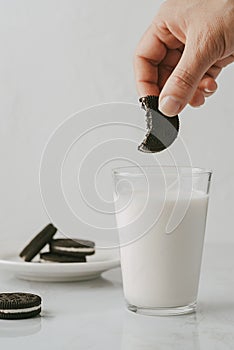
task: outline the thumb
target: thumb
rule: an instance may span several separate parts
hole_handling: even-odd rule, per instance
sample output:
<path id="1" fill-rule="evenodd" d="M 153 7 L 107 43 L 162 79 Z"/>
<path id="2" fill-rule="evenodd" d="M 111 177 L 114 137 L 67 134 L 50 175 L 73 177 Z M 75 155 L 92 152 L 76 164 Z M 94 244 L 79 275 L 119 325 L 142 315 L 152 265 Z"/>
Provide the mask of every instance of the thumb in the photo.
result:
<path id="1" fill-rule="evenodd" d="M 209 60 L 208 55 L 204 54 L 199 50 L 195 51 L 194 47 L 190 47 L 193 45 L 186 45 L 183 53 L 179 62 L 165 84 L 160 94 L 159 99 L 159 110 L 164 114 L 168 116 L 173 116 L 178 114 L 186 105 L 190 101 L 196 90 L 198 86 L 200 81 L 205 73 L 209 68 L 210 64 Z"/>

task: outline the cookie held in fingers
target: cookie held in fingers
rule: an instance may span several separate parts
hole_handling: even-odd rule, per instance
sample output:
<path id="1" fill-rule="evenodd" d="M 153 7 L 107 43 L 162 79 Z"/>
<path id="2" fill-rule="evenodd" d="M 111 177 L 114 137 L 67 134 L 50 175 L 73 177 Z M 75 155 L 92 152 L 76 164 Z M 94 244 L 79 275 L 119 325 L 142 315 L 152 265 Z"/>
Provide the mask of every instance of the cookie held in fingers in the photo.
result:
<path id="1" fill-rule="evenodd" d="M 41 310 L 41 297 L 35 294 L 27 293 L 15 292 L 17 293 L 0 293 L 0 319 L 22 319 L 34 317 L 40 314 Z"/>
<path id="2" fill-rule="evenodd" d="M 95 243 L 91 241 L 87 240 L 79 239 L 53 239 L 50 243 L 50 251 L 53 253 L 61 254 L 70 256 L 75 255 L 75 256 L 80 255 L 80 256 L 93 255 L 95 252 Z"/>
<path id="3" fill-rule="evenodd" d="M 26 261 L 28 262 L 32 260 L 42 249 L 44 246 L 50 242 L 52 238 L 55 234 L 57 230 L 54 226 L 50 223 L 30 241 L 30 243 L 21 251 L 20 256 L 22 258 Z"/>
<path id="4" fill-rule="evenodd" d="M 76 256 L 72 256 L 64 255 L 60 253 L 59 254 L 55 253 L 46 252 L 40 254 L 40 262 L 45 263 L 84 263 L 86 262 L 86 258 L 87 257 L 78 255 Z"/>
<path id="5" fill-rule="evenodd" d="M 174 141 L 177 137 L 179 130 L 179 120 L 178 115 L 172 117 L 168 117 L 161 113 L 158 108 L 158 96 L 149 96 L 151 95 L 140 98 L 139 101 L 143 109 L 146 111 L 145 118 L 146 116 L 147 132 L 144 139 L 140 145 L 138 146 L 138 150 L 147 153 L 154 153 L 162 151 L 169 147 Z"/>

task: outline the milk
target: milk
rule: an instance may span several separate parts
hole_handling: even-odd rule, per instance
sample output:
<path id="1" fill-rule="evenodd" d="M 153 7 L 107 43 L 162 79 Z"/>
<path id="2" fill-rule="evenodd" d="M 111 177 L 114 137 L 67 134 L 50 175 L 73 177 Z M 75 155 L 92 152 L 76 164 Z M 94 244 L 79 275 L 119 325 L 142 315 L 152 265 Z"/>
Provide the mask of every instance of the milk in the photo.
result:
<path id="1" fill-rule="evenodd" d="M 119 228 L 121 260 L 124 294 L 128 304 L 137 306 L 139 308 L 176 307 L 185 306 L 196 301 L 198 289 L 201 261 L 205 228 L 208 200 L 208 195 L 202 192 L 196 191 L 189 195 L 183 195 L 178 198 L 173 193 L 162 199 L 157 197 L 157 193 L 149 193 L 150 205 L 144 210 L 145 193 L 135 193 L 129 205 L 123 205 L 121 210 L 121 203 L 118 202 L 116 215 L 117 225 Z M 179 212 L 187 208 L 178 225 L 172 232 L 167 233 L 167 226 L 175 204 Z M 154 216 L 158 217 L 157 221 L 145 234 L 146 223 L 151 221 Z M 125 202 L 122 195 L 120 201 Z M 134 220 L 138 215 L 138 220 Z"/>

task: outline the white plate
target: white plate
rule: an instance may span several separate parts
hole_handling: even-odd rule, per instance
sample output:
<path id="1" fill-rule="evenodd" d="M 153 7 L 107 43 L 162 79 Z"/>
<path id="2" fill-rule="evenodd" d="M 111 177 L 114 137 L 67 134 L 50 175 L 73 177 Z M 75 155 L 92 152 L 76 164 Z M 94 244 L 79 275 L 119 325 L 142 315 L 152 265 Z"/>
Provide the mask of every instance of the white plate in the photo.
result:
<path id="1" fill-rule="evenodd" d="M 4 254 L 1 253 L 0 258 L 0 270 L 5 271 L 12 272 L 17 278 L 21 279 L 34 281 L 57 282 L 82 281 L 97 278 L 105 271 L 119 266 L 120 264 L 119 258 L 117 250 L 97 250 L 95 254 L 92 256 L 87 257 L 87 263 L 39 263 L 36 258 L 34 262 L 24 262 L 15 252 L 11 252 Z"/>

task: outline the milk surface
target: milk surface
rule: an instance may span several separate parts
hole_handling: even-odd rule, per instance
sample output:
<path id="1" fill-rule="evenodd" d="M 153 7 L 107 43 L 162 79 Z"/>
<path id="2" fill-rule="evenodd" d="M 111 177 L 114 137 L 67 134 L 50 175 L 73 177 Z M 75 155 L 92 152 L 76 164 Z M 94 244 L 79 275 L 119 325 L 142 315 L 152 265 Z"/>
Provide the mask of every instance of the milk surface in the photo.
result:
<path id="1" fill-rule="evenodd" d="M 121 203 L 118 204 L 116 216 L 117 224 L 119 228 L 119 232 L 121 248 L 121 263 L 125 298 L 129 304 L 144 308 L 171 307 L 185 306 L 196 301 L 198 289 L 201 261 L 205 228 L 208 200 L 208 195 L 202 192 L 191 192 L 189 200 L 187 195 L 178 197 L 172 193 L 164 199 L 162 208 L 162 200 L 158 198 L 157 193 L 150 194 L 150 206 L 143 211 L 144 194 L 140 192 L 135 194 L 132 202 L 119 210 Z M 187 210 L 179 224 L 173 231 L 168 234 L 166 230 L 175 202 L 178 210 L 187 206 Z M 158 217 L 157 221 L 146 233 L 144 232 L 147 222 L 152 220 L 153 215 Z M 134 221 L 137 216 L 139 218 Z"/>

